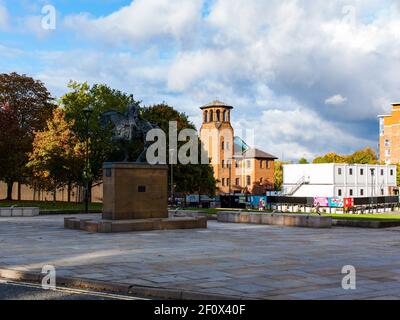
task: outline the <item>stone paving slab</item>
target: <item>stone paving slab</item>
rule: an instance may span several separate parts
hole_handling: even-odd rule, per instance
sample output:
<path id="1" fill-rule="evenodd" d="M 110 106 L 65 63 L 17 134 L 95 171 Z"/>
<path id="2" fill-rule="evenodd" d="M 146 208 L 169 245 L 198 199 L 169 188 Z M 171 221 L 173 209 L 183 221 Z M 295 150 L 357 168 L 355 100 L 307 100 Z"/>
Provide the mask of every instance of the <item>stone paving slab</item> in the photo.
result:
<path id="1" fill-rule="evenodd" d="M 360 229 L 346 228 L 320 229 L 290 228 L 275 226 L 233 224 L 210 221 L 208 230 L 185 230 L 137 232 L 122 234 L 92 234 L 63 228 L 64 215 L 19 218 L 5 217 L 0 220 L 0 268 L 37 272 L 46 264 L 54 265 L 59 276 L 114 282 L 147 287 L 185 290 L 205 294 L 216 294 L 234 296 L 250 299 L 393 299 L 400 299 L 400 228 L 380 229 Z M 357 271 L 357 290 L 346 291 L 341 288 L 342 275 L 341 270 L 344 265 L 353 265 Z M 93 218 L 92 214 L 80 217 Z"/>

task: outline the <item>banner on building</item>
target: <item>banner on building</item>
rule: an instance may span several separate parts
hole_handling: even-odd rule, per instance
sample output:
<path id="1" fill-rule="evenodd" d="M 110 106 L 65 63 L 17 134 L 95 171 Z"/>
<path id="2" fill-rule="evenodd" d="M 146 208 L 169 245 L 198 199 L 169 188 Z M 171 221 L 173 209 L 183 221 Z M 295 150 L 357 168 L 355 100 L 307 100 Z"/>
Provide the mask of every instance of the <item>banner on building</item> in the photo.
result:
<path id="1" fill-rule="evenodd" d="M 314 206 L 320 205 L 318 206 L 322 207 L 329 207 L 329 198 L 325 197 L 315 197 L 314 200 Z"/>
<path id="2" fill-rule="evenodd" d="M 332 197 L 334 198 L 329 198 L 329 207 L 336 208 L 343 208 L 344 206 L 344 199 L 339 197 Z"/>

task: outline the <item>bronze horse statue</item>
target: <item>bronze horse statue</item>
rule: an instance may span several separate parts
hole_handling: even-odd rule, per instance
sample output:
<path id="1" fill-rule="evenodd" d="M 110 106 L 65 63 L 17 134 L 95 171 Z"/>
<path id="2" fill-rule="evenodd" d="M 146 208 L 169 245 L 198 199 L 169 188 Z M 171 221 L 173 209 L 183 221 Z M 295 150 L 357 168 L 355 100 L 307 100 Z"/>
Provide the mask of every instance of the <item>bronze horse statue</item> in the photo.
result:
<path id="1" fill-rule="evenodd" d="M 127 107 L 127 111 L 123 113 L 113 110 L 105 112 L 100 116 L 100 124 L 103 128 L 107 128 L 111 123 L 112 127 L 112 141 L 124 154 L 124 163 L 130 160 L 129 152 L 131 144 L 136 140 L 142 141 L 144 144 L 144 149 L 135 162 L 146 163 L 146 154 L 147 150 L 151 143 L 146 141 L 147 134 L 150 130 L 159 128 L 148 121 L 139 116 L 138 104 L 132 103 Z"/>

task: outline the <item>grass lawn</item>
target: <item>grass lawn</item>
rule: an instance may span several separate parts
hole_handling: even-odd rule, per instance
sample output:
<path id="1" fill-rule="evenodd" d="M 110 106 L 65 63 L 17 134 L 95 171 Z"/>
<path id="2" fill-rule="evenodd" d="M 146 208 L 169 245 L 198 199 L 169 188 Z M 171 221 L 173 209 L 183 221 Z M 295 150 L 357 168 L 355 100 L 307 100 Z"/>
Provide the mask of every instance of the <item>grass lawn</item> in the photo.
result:
<path id="1" fill-rule="evenodd" d="M 43 211 L 67 211 L 84 210 L 84 204 L 80 203 L 56 202 L 49 201 L 45 202 L 41 201 L 12 201 L 0 200 L 0 207 L 8 207 L 12 206 L 25 207 L 39 207 Z M 102 203 L 89 203 L 89 210 L 93 211 L 101 211 L 102 207 Z"/>

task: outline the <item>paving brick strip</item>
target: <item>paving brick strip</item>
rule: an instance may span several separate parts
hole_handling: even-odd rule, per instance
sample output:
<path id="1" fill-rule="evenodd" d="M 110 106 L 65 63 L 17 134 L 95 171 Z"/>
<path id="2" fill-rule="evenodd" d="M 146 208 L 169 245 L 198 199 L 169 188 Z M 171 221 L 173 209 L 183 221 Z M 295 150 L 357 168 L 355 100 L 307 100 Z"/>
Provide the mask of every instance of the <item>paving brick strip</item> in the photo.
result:
<path id="1" fill-rule="evenodd" d="M 106 292 L 130 295 L 153 299 L 178 300 L 240 300 L 244 297 L 235 296 L 208 294 L 191 291 L 179 290 L 167 288 L 161 288 L 142 286 L 131 285 L 127 284 L 78 278 L 72 277 L 56 277 L 56 283 L 58 287 L 93 290 L 100 292 Z M 39 273 L 0 268 L 0 279 L 16 281 L 21 281 L 40 284 L 42 282 L 43 274 Z"/>

